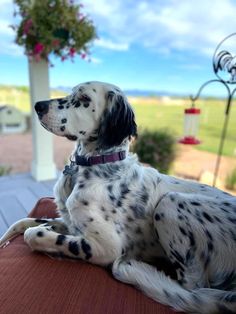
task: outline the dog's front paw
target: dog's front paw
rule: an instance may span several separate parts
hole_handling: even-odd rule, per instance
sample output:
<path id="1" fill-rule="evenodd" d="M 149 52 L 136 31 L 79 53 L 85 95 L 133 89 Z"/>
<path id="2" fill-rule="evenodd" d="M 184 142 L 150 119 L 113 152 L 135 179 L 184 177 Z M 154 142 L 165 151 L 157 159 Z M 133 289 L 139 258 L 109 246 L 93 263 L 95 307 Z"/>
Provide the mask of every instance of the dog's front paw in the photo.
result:
<path id="1" fill-rule="evenodd" d="M 43 250 L 45 245 L 44 246 L 45 238 L 45 228 L 38 226 L 36 227 L 31 227 L 27 229 L 24 233 L 24 240 L 29 246 L 32 250 Z"/>

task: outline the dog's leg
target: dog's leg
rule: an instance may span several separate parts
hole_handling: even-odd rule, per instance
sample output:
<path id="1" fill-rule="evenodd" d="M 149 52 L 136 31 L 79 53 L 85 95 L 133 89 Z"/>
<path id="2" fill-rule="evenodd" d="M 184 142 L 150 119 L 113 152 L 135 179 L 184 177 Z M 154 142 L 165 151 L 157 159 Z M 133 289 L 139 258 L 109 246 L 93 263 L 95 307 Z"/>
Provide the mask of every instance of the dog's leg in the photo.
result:
<path id="1" fill-rule="evenodd" d="M 85 260 L 98 265 L 107 265 L 113 262 L 117 257 L 121 255 L 122 247 L 120 239 L 116 233 L 108 233 L 104 230 L 98 232 L 100 233 L 91 233 L 85 236 L 81 235 L 76 236 L 72 235 L 63 235 L 52 230 L 51 227 L 44 225 L 40 225 L 40 226 L 28 228 L 24 234 L 24 239 L 31 249 L 45 253 L 50 254 Z"/>
<path id="2" fill-rule="evenodd" d="M 11 225 L 4 235 L 0 238 L 0 247 L 3 247 L 5 244 L 7 242 L 18 235 L 24 233 L 26 229 L 32 227 L 37 226 L 42 224 L 46 224 L 50 226 L 56 231 L 62 233 L 67 233 L 67 228 L 63 222 L 61 218 L 49 219 L 26 218 L 24 218 Z"/>

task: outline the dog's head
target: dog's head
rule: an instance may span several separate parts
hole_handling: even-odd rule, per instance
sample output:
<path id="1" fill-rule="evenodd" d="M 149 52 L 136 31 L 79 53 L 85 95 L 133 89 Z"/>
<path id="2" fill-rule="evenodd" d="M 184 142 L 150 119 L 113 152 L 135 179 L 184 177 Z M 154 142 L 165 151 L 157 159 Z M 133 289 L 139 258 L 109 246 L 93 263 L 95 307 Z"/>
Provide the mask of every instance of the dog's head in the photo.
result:
<path id="1" fill-rule="evenodd" d="M 99 82 L 88 82 L 79 85 L 73 88 L 72 94 L 66 97 L 44 101 L 40 101 L 35 104 L 35 108 L 42 126 L 51 132 L 57 135 L 66 137 L 72 140 L 80 140 L 85 141 L 95 137 L 100 148 L 105 148 L 120 145 L 124 139 L 137 135 L 137 130 L 133 111 L 125 96 L 118 87 L 110 84 Z"/>

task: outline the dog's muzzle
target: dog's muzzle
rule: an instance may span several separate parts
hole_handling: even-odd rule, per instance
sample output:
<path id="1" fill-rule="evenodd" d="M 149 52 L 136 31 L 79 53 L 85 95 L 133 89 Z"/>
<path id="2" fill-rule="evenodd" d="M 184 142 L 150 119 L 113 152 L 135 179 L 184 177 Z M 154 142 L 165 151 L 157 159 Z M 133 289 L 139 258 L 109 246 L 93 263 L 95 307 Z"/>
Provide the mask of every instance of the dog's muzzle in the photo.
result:
<path id="1" fill-rule="evenodd" d="M 42 119 L 43 115 L 48 113 L 49 107 L 49 101 L 38 101 L 40 102 L 36 102 L 35 106 L 35 110 L 37 113 L 39 117 L 39 119 Z"/>

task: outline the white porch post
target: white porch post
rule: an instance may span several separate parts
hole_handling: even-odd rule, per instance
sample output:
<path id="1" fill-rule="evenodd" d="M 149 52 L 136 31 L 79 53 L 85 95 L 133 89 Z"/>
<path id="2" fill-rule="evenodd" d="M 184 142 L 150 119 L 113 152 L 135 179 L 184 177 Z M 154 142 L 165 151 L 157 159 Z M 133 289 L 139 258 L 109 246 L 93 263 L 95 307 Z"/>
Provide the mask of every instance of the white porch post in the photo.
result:
<path id="1" fill-rule="evenodd" d="M 31 169 L 32 176 L 38 181 L 48 180 L 56 178 L 56 169 L 55 165 L 53 161 L 53 140 L 52 135 L 41 126 L 39 122 L 36 114 L 34 108 L 35 103 L 40 100 L 46 100 L 50 98 L 49 85 L 49 76 L 48 63 L 45 61 L 39 61 L 39 62 L 28 60 L 29 66 L 30 89 L 31 103 L 32 117 L 31 115 L 32 123 L 32 130 L 33 152 L 33 157 Z"/>

